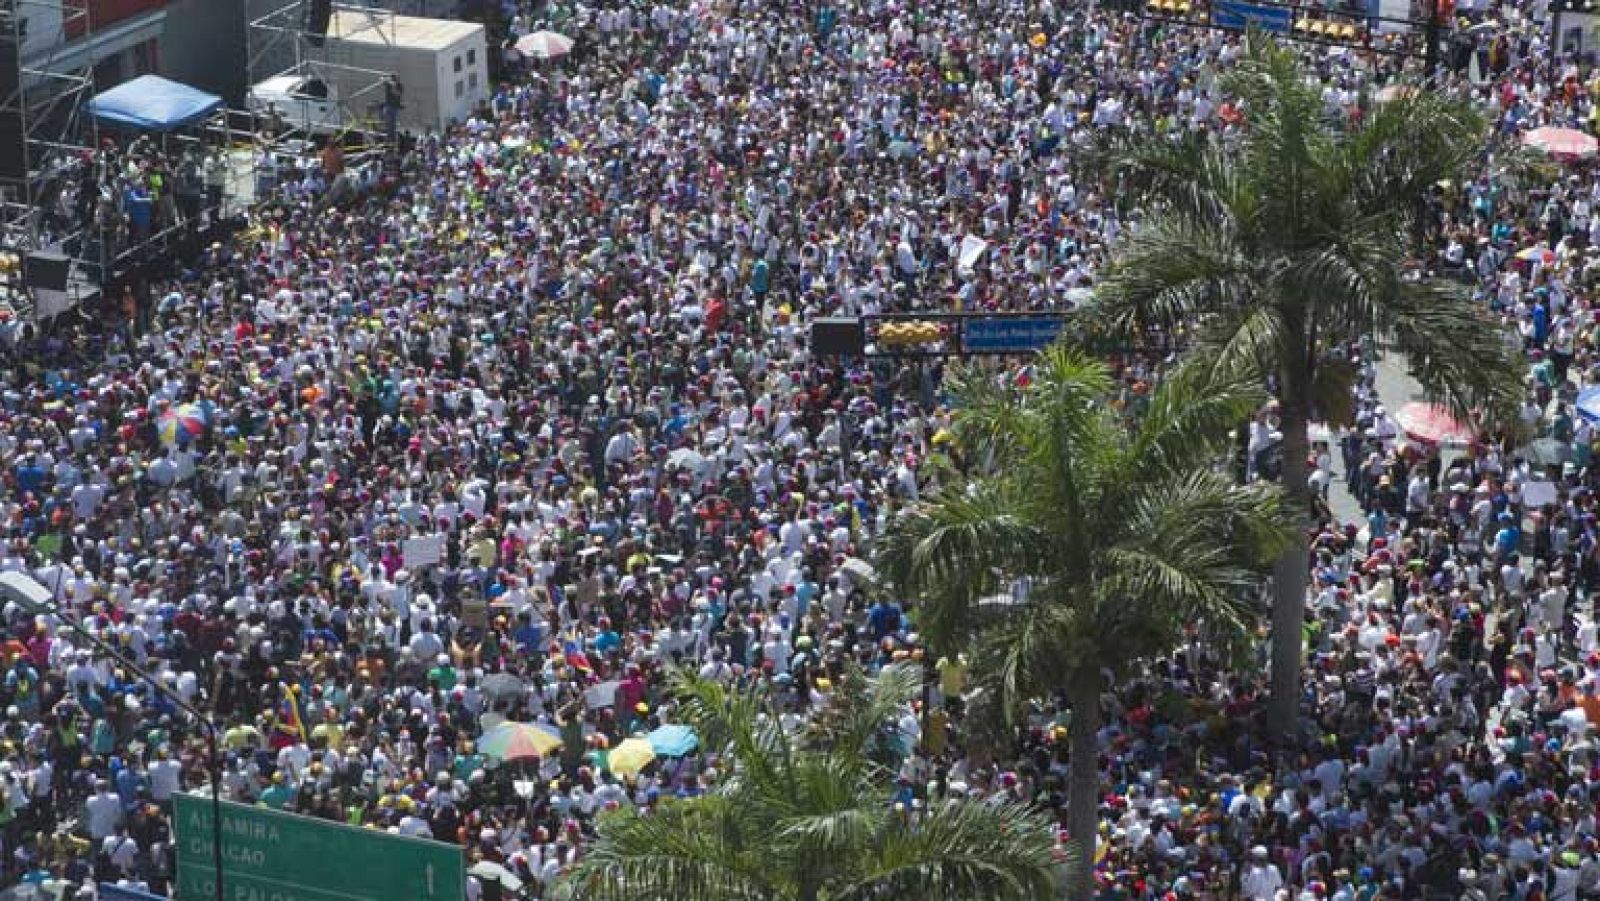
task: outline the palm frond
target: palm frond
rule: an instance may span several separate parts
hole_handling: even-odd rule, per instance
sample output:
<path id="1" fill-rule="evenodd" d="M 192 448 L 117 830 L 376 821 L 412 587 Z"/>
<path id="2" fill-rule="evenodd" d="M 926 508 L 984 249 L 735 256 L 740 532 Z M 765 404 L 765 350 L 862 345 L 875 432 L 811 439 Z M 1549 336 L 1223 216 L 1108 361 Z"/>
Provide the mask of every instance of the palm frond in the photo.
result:
<path id="1" fill-rule="evenodd" d="M 840 897 L 1019 898 L 1016 889 L 1043 886 L 1053 865 L 1049 824 L 1019 807 L 993 809 L 972 805 L 972 813 L 936 811 L 909 819 L 891 807 L 891 773 L 860 753 L 863 741 L 851 734 L 875 734 L 896 717 L 898 708 L 917 690 L 916 674 L 892 667 L 861 687 L 860 704 L 841 718 L 843 740 L 815 746 L 806 741 L 776 743 L 769 728 L 776 720 L 765 701 L 680 672 L 671 676 L 685 719 L 723 738 L 732 772 L 709 794 L 686 800 L 665 800 L 648 811 L 625 810 L 604 814 L 597 820 L 597 838 L 557 889 L 557 896 L 600 901 L 782 901 Z M 854 685 L 861 672 L 852 670 L 845 681 Z M 901 887 L 907 894 L 884 895 Z"/>
<path id="2" fill-rule="evenodd" d="M 1221 224 L 1225 229 L 1237 226 L 1242 214 L 1248 218 L 1252 193 L 1245 189 L 1241 169 L 1230 164 L 1218 145 L 1201 133 L 1187 132 L 1176 140 L 1152 141 L 1147 136 L 1112 130 L 1097 139 L 1082 158 L 1086 166 L 1118 180 L 1118 193 L 1142 206 L 1161 209 L 1165 214 L 1193 223 Z"/>
<path id="3" fill-rule="evenodd" d="M 646 817 L 631 809 L 606 814 L 597 821 L 597 839 L 564 880 L 574 898 L 601 901 L 677 901 L 686 897 L 724 901 L 762 901 L 782 893 L 783 883 L 774 877 L 782 871 L 765 859 L 761 826 L 744 815 L 736 801 L 709 795 L 692 801 L 667 801 Z"/>
<path id="4" fill-rule="evenodd" d="M 1292 526 L 1275 488 L 1257 485 L 1239 486 L 1217 471 L 1197 471 L 1150 485 L 1128 507 L 1127 527 L 1117 544 L 1104 548 L 1095 561 L 1101 574 L 1095 585 L 1099 594 L 1095 624 L 1107 642 L 1113 638 L 1129 660 L 1162 652 L 1179 635 L 1184 624 L 1202 620 L 1235 632 L 1245 629 L 1255 617 L 1246 603 L 1265 582 L 1267 563 L 1293 536 Z"/>
<path id="5" fill-rule="evenodd" d="M 1293 252 L 1317 245 L 1316 226 L 1325 195 L 1320 188 L 1321 161 L 1328 155 L 1333 140 L 1320 125 L 1321 93 L 1304 78 L 1295 53 L 1258 34 L 1247 38 L 1245 52 L 1238 67 L 1223 79 L 1228 90 L 1239 96 L 1247 122 L 1247 137 L 1234 149 L 1236 165 L 1247 169 L 1259 200 L 1251 231 L 1260 244 Z"/>
<path id="6" fill-rule="evenodd" d="M 891 767 L 902 751 L 892 740 L 889 729 L 909 703 L 921 693 L 922 675 L 914 666 L 898 664 L 885 667 L 869 680 L 859 667 L 847 666 L 841 678 L 837 680 L 829 703 L 812 717 L 805 731 L 805 748 L 822 752 L 837 760 L 841 772 L 861 762 Z"/>
<path id="7" fill-rule="evenodd" d="M 1049 539 L 1036 524 L 1021 514 L 1021 501 L 1009 479 L 1002 474 L 947 488 L 895 519 L 877 544 L 877 565 L 885 577 L 916 603 L 919 629 L 941 653 L 952 651 L 972 621 L 974 605 L 998 586 L 1000 572 L 1027 572 Z"/>
<path id="8" fill-rule="evenodd" d="M 1399 217 L 1376 214 L 1343 220 L 1337 215 L 1325 216 L 1318 246 L 1293 256 L 1273 276 L 1271 293 L 1311 311 L 1317 333 L 1337 339 L 1370 332 L 1379 311 L 1401 287 L 1400 275 L 1407 245 L 1394 237 L 1404 230 Z"/>
<path id="9" fill-rule="evenodd" d="M 1228 443 L 1230 431 L 1265 401 L 1265 393 L 1253 372 L 1230 371 L 1202 357 L 1193 359 L 1165 376 L 1155 390 L 1148 406 L 1134 426 L 1134 439 L 1127 449 L 1128 474 L 1125 484 L 1138 484 L 1166 473 L 1180 472 L 1214 463 L 1218 451 Z"/>
<path id="10" fill-rule="evenodd" d="M 1451 282 L 1406 282 L 1382 309 L 1379 327 L 1405 355 L 1414 374 L 1428 392 L 1462 415 L 1476 415 L 1491 423 L 1513 422 L 1521 394 L 1521 369 L 1500 328 L 1474 306 L 1467 291 Z"/>
<path id="11" fill-rule="evenodd" d="M 862 850 L 871 846 L 889 809 L 887 792 L 875 792 L 862 796 L 854 795 L 857 783 L 839 779 L 828 769 L 825 758 L 818 758 L 809 772 L 796 773 L 797 781 L 804 784 L 796 789 L 810 803 L 802 805 L 810 810 L 783 818 L 773 833 L 772 841 L 802 874 L 807 874 L 817 882 L 836 883 L 849 880 L 859 865 Z"/>
<path id="12" fill-rule="evenodd" d="M 990 471 L 994 460 L 1008 455 L 1022 438 L 1023 410 L 1019 393 L 995 377 L 994 373 L 979 367 L 957 364 L 947 370 L 944 386 L 962 415 L 953 421 L 951 430 L 958 446 L 980 473 Z"/>
<path id="13" fill-rule="evenodd" d="M 1227 310 L 1200 319 L 1192 329 L 1194 352 L 1218 370 L 1219 377 L 1262 378 L 1275 371 L 1292 336 L 1287 333 L 1281 312 L 1276 305 L 1264 303 L 1235 310 Z"/>
<path id="14" fill-rule="evenodd" d="M 931 901 L 965 901 L 980 898 L 996 901 L 1033 901 L 1057 896 L 1066 856 L 1056 851 L 1048 821 L 1021 804 L 1009 803 L 994 805 L 963 800 L 936 802 L 921 813 L 914 826 L 896 825 L 879 834 L 870 866 L 856 882 L 835 894 L 839 901 L 873 901 L 885 898 L 916 898 Z"/>
<path id="15" fill-rule="evenodd" d="M 1017 726 L 1028 701 L 1050 694 L 1069 681 L 1071 674 L 1082 667 L 1097 668 L 1100 655 L 1094 645 L 1096 634 L 1095 625 L 1085 611 L 1085 605 L 1060 596 L 1070 585 L 1037 586 L 1026 603 L 1001 610 L 996 621 L 980 633 L 971 658 L 982 663 L 973 672 L 973 685 L 993 695 L 1007 726 Z"/>
<path id="16" fill-rule="evenodd" d="M 1077 328 L 1091 334 L 1140 335 L 1153 327 L 1175 332 L 1199 322 L 1205 315 L 1244 308 L 1257 294 L 1256 275 L 1250 254 L 1229 231 L 1219 226 L 1208 228 L 1160 215 L 1121 242 L 1118 255 L 1096 287 L 1094 298 L 1073 315 Z"/>
<path id="17" fill-rule="evenodd" d="M 1426 192 L 1441 179 L 1453 178 L 1482 151 L 1488 131 L 1488 122 L 1469 99 L 1446 90 L 1429 89 L 1409 92 L 1370 111 L 1342 143 L 1337 174 L 1352 206 L 1366 214 L 1388 215 L 1398 211 L 1407 217 L 1406 228 L 1418 206 L 1404 201 L 1420 201 Z"/>
<path id="18" fill-rule="evenodd" d="M 1355 384 L 1360 374 L 1359 366 L 1350 357 L 1322 358 L 1317 365 L 1310 390 L 1312 403 L 1312 419 L 1336 427 L 1351 427 L 1355 422 L 1353 406 L 1350 402 Z"/>
<path id="19" fill-rule="evenodd" d="M 770 788 L 781 779 L 784 764 L 793 757 L 794 750 L 789 736 L 779 727 L 777 718 L 768 714 L 769 699 L 759 690 L 748 689 L 733 691 L 718 681 L 703 678 L 687 669 L 674 669 L 669 674 L 670 691 L 680 704 L 678 718 L 695 729 L 705 748 L 729 748 L 741 761 L 748 761 L 740 776 L 762 787 Z"/>

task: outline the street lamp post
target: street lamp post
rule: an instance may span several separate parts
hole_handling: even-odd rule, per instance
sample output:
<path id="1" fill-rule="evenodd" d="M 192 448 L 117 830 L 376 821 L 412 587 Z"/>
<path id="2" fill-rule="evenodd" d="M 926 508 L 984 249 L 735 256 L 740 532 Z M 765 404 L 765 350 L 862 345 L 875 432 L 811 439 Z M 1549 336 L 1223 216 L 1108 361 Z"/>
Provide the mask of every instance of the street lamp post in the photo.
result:
<path id="1" fill-rule="evenodd" d="M 214 901 L 224 901 L 222 818 L 220 791 L 222 769 L 217 725 L 207 716 L 115 647 L 105 642 L 64 611 L 46 588 L 37 581 L 13 571 L 0 576 L 0 597 L 8 597 L 28 612 L 34 614 L 53 613 L 73 631 L 173 702 L 178 708 L 201 724 L 207 736 L 211 785 L 214 886 Z"/>

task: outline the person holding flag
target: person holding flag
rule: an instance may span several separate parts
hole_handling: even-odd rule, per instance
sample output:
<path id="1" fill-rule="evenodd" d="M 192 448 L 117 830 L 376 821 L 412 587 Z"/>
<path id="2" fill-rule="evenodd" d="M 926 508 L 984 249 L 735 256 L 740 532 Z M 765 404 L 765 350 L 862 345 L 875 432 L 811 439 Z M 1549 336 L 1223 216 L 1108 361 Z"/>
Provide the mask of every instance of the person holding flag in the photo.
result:
<path id="1" fill-rule="evenodd" d="M 303 745 L 307 734 L 305 728 L 299 686 L 279 681 L 279 698 L 273 711 L 273 726 L 269 740 L 269 747 L 276 752 L 294 745 Z"/>

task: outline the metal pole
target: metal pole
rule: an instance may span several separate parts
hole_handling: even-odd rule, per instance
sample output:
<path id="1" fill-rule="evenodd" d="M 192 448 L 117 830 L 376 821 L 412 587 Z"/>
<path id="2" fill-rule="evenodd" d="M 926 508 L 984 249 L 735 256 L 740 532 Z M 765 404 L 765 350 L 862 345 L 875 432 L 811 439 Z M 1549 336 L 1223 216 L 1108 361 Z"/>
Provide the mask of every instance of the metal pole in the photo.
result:
<path id="1" fill-rule="evenodd" d="M 1551 67 L 1549 81 L 1551 85 L 1559 85 L 1563 66 L 1561 62 L 1562 52 L 1561 14 L 1565 8 L 1567 0 L 1553 0 L 1550 6 L 1552 17 L 1551 56 Z"/>
<path id="2" fill-rule="evenodd" d="M 223 848 L 222 813 L 220 794 L 220 785 L 222 773 L 221 759 L 219 752 L 216 727 L 207 720 L 207 737 L 210 760 L 212 824 L 214 884 L 214 901 L 224 901 Z"/>
<path id="3" fill-rule="evenodd" d="M 1440 39 L 1439 0 L 1429 0 L 1428 7 L 1428 19 L 1425 31 L 1425 39 L 1426 43 L 1424 60 L 1425 78 L 1431 81 L 1435 76 L 1438 68 L 1440 52 L 1439 43 Z"/>
<path id="4" fill-rule="evenodd" d="M 214 901 L 224 901 L 224 888 L 220 788 L 221 766 L 218 742 L 218 728 L 213 721 L 120 651 L 86 629 L 76 620 L 66 615 L 59 605 L 52 604 L 54 613 L 76 633 L 107 654 L 170 700 L 183 711 L 195 719 L 206 730 L 210 760 L 213 847 L 214 889 Z"/>
<path id="5" fill-rule="evenodd" d="M 929 753 L 931 706 L 934 679 L 936 675 L 936 669 L 931 652 L 924 639 L 923 656 L 920 721 L 919 725 L 921 732 L 921 744 L 924 755 L 927 757 L 931 772 L 934 764 L 931 753 Z"/>

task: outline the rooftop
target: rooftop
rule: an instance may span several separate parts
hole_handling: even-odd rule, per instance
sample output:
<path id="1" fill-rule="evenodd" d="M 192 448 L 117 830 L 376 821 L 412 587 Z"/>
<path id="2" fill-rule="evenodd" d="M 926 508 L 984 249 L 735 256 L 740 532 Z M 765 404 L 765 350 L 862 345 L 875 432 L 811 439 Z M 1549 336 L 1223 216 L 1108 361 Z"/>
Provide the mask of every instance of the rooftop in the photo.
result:
<path id="1" fill-rule="evenodd" d="M 336 7 L 328 28 L 328 37 L 353 43 L 391 45 L 414 48 L 441 49 L 451 47 L 475 33 L 482 34 L 484 29 L 481 24 L 450 20 L 394 15 L 381 10 L 369 11 Z"/>

